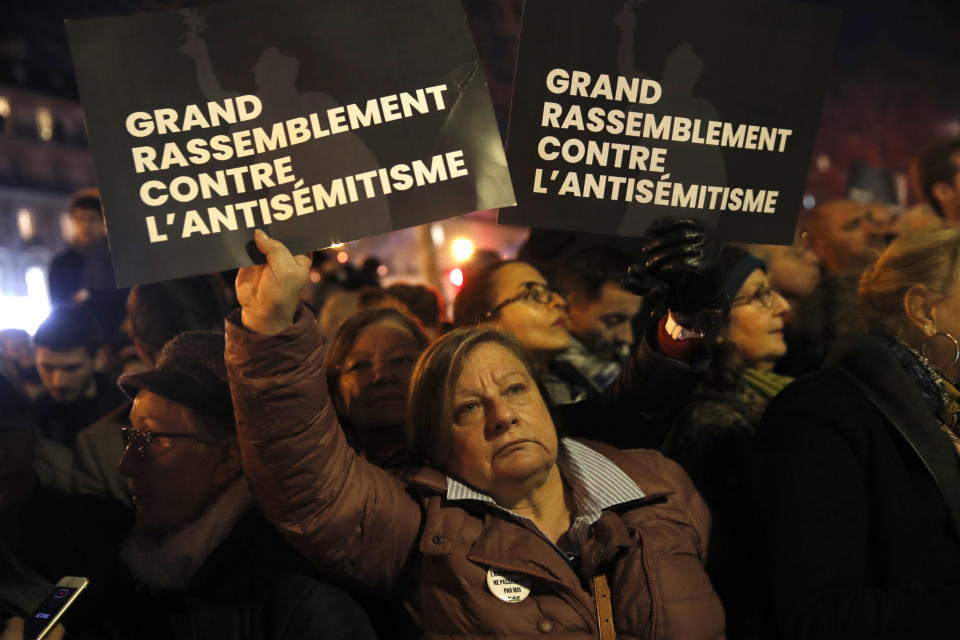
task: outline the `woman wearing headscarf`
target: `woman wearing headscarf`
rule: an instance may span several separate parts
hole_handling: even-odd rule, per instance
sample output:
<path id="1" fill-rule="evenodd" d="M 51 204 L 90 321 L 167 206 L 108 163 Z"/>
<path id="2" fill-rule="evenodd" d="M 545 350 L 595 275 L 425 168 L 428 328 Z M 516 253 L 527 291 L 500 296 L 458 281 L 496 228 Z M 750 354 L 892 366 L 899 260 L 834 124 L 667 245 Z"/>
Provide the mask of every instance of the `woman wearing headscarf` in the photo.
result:
<path id="1" fill-rule="evenodd" d="M 769 401 L 793 379 L 773 373 L 774 364 L 788 351 L 783 336 L 785 316 L 791 306 L 770 283 L 764 262 L 742 249 L 726 246 L 721 249 L 715 276 L 721 285 L 727 301 L 719 315 L 722 322 L 714 337 L 711 366 L 668 434 L 662 451 L 683 466 L 705 498 L 713 518 L 713 532 L 707 569 L 727 612 L 730 638 L 766 638 L 764 607 L 769 604 L 765 597 L 763 557 L 758 554 L 758 507 L 754 498 L 756 430 Z"/>

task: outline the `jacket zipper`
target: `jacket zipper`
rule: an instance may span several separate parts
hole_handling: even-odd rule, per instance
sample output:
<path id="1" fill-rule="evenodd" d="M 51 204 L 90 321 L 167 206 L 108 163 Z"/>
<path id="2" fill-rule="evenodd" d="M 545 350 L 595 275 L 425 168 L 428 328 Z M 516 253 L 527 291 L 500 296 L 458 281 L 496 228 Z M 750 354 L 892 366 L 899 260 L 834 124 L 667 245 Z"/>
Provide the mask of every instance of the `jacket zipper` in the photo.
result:
<path id="1" fill-rule="evenodd" d="M 656 598 L 656 590 L 650 570 L 646 547 L 642 536 L 640 532 L 636 530 L 639 549 L 640 550 L 641 564 L 649 591 L 650 595 L 650 631 L 648 636 L 650 640 L 656 640 L 657 624 L 656 613 L 658 608 Z"/>

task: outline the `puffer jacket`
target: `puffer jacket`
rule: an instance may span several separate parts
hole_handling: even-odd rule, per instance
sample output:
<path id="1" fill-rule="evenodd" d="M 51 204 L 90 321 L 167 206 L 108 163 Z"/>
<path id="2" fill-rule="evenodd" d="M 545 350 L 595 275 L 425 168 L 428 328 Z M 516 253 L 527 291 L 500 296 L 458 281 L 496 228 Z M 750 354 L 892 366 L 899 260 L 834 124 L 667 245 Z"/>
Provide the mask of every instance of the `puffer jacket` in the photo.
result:
<path id="1" fill-rule="evenodd" d="M 426 638 L 595 638 L 599 633 L 592 577 L 603 572 L 609 580 L 615 628 L 621 640 L 645 638 L 688 640 L 723 638 L 724 614 L 703 568 L 710 513 L 684 471 L 654 451 L 619 451 L 603 444 L 587 443 L 623 469 L 647 495 L 644 499 L 607 510 L 590 529 L 578 563 L 571 562 L 531 524 L 508 516 L 483 503 L 446 500 L 446 476 L 432 469 L 419 470 L 406 482 L 365 461 L 347 445 L 328 395 L 322 362 L 323 340 L 308 314 L 302 314 L 293 327 L 275 336 L 261 336 L 244 330 L 237 314 L 228 319 L 226 359 L 235 406 L 244 470 L 259 506 L 290 544 L 325 573 L 403 598 Z M 492 568 L 521 574 L 530 579 L 531 595 L 518 602 L 503 602 L 488 590 L 487 577 Z"/>

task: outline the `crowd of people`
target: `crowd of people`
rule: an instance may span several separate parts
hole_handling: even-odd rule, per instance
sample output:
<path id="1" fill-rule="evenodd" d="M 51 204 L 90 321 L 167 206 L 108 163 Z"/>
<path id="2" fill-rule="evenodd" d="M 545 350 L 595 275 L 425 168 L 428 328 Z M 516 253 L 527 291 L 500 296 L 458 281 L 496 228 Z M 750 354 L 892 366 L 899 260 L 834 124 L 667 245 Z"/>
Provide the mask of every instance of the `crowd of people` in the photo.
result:
<path id="1" fill-rule="evenodd" d="M 916 163 L 925 204 L 897 215 L 885 204 L 835 199 L 803 212 L 792 246 L 721 245 L 702 224 L 685 218 L 662 217 L 634 241 L 534 230 L 515 259 L 489 255 L 465 270 L 465 281 L 450 307 L 429 286 L 399 282 L 383 288 L 370 269 L 335 274 L 319 256 L 297 256 L 259 229 L 253 238 L 266 263 L 110 293 L 96 192 L 84 191 L 72 201 L 78 241 L 50 269 L 54 309 L 33 337 L 14 330 L 0 332 L 0 621 L 4 640 L 21 640 L 25 619 L 62 576 L 86 576 L 91 584 L 52 636 L 83 639 L 490 638 L 832 639 L 943 638 L 957 633 L 952 610 L 960 591 L 960 139 L 935 143 Z"/>

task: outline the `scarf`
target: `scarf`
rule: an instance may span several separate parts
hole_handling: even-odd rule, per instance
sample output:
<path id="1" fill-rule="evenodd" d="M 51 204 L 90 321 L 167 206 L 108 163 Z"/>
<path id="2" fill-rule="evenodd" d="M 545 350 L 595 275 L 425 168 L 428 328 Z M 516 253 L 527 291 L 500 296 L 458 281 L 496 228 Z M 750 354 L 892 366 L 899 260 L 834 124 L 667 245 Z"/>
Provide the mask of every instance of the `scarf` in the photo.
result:
<path id="1" fill-rule="evenodd" d="M 902 342 L 885 335 L 878 335 L 888 346 L 901 365 L 916 382 L 930 409 L 937 418 L 941 428 L 954 445 L 960 456 L 960 425 L 958 425 L 958 414 L 960 414 L 960 393 L 952 382 L 945 378 L 928 363 L 930 362 L 914 349 Z"/>
<path id="2" fill-rule="evenodd" d="M 245 478 L 240 477 L 217 498 L 198 519 L 172 535 L 160 536 L 134 531 L 122 546 L 119 558 L 139 583 L 155 590 L 185 590 L 194 576 L 217 546 L 225 539 L 239 519 L 254 504 Z"/>
<path id="3" fill-rule="evenodd" d="M 764 373 L 752 368 L 743 368 L 740 372 L 740 377 L 742 382 L 754 389 L 769 401 L 794 380 L 794 378 L 789 376 L 785 376 L 771 372 Z"/>

